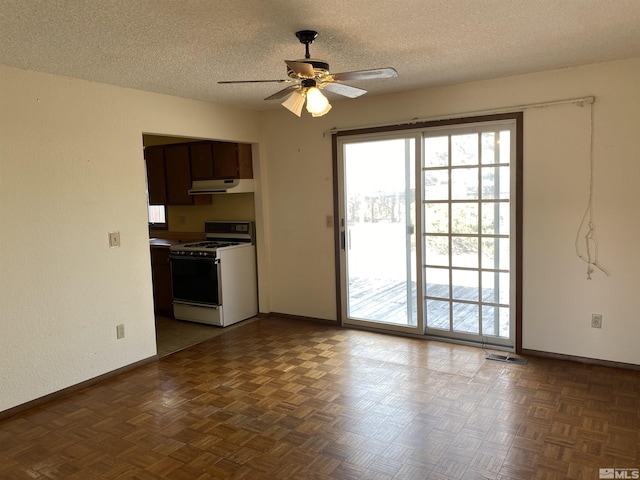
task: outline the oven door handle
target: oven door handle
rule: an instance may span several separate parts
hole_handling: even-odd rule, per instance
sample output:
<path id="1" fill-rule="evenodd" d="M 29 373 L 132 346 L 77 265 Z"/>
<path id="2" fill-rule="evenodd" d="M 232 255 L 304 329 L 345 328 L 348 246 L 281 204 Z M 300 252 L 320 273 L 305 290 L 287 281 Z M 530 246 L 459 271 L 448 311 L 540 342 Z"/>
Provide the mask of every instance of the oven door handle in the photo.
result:
<path id="1" fill-rule="evenodd" d="M 220 259 L 212 257 L 195 256 L 185 255 L 180 255 L 170 254 L 169 257 L 170 260 L 180 260 L 201 261 L 205 261 L 212 262 L 216 264 L 220 264 Z"/>
<path id="2" fill-rule="evenodd" d="M 212 309 L 216 310 L 220 308 L 220 305 L 208 304 L 200 302 L 187 301 L 183 300 L 173 300 L 173 303 L 176 304 L 186 305 Z"/>

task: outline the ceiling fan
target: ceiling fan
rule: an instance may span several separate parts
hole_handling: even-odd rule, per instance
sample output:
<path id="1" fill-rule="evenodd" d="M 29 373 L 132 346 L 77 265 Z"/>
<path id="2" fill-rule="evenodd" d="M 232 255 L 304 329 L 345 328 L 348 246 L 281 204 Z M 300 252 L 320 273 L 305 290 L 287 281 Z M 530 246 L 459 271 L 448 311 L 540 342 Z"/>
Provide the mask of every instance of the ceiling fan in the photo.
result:
<path id="1" fill-rule="evenodd" d="M 287 68 L 287 79 L 271 80 L 255 80 L 219 81 L 220 84 L 237 83 L 262 83 L 266 82 L 279 83 L 292 83 L 289 86 L 265 98 L 265 100 L 279 99 L 288 96 L 281 104 L 299 117 L 306 100 L 308 112 L 315 117 L 324 116 L 331 108 L 328 99 L 321 93 L 323 89 L 333 93 L 351 98 L 356 98 L 368 92 L 366 91 L 340 82 L 397 77 L 397 71 L 392 67 L 355 71 L 331 74 L 327 61 L 311 58 L 309 51 L 309 45 L 317 38 L 318 32 L 311 30 L 296 31 L 296 36 L 305 46 L 305 58 L 293 61 L 285 61 Z"/>

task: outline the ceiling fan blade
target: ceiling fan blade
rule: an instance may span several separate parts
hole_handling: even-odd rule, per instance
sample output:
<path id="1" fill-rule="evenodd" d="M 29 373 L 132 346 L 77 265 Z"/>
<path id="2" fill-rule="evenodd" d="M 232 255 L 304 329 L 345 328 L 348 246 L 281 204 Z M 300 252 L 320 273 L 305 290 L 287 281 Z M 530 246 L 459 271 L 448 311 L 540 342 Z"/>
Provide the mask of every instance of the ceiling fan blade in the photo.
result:
<path id="1" fill-rule="evenodd" d="M 288 79 L 281 79 L 279 80 L 248 80 L 226 81 L 219 81 L 216 83 L 221 84 L 228 84 L 249 83 L 284 83 L 292 81 Z"/>
<path id="2" fill-rule="evenodd" d="M 382 68 L 338 73 L 330 75 L 334 80 L 339 81 L 367 80 L 372 79 L 388 78 L 397 77 L 399 73 L 393 68 L 390 67 L 386 68 Z"/>
<path id="3" fill-rule="evenodd" d="M 359 88 L 339 83 L 327 83 L 323 85 L 323 89 L 337 94 L 351 98 L 355 98 L 365 94 L 367 91 Z"/>
<path id="4" fill-rule="evenodd" d="M 264 100 L 268 100 L 277 99 L 281 98 L 289 94 L 293 91 L 297 90 L 299 87 L 296 83 L 295 85 L 291 85 L 265 98 Z"/>
<path id="5" fill-rule="evenodd" d="M 293 61 L 288 61 L 284 60 L 287 66 L 302 78 L 315 78 L 315 73 L 312 65 L 308 63 L 299 62 Z"/>

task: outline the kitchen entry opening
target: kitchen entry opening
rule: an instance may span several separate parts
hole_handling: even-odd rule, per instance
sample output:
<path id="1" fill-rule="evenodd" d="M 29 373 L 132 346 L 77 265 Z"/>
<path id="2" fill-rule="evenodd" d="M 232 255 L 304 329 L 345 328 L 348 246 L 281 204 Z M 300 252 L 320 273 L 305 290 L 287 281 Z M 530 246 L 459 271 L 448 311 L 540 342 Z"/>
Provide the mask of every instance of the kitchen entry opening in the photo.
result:
<path id="1" fill-rule="evenodd" d="M 521 236 L 521 113 L 481 118 L 423 124 L 410 130 L 337 133 L 334 137 L 340 229 L 337 241 L 339 248 L 340 314 L 343 324 L 403 332 L 465 342 L 519 349 Z"/>

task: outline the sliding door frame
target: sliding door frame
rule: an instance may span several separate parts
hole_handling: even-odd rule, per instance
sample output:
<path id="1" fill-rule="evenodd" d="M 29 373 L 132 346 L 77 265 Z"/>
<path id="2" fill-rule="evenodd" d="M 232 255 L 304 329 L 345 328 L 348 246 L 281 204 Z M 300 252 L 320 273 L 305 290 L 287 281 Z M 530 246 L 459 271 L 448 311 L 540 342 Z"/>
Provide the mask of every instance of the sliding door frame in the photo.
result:
<path id="1" fill-rule="evenodd" d="M 341 289 L 343 272 L 341 262 L 341 250 L 344 243 L 340 201 L 340 177 L 338 155 L 338 141 L 339 137 L 373 134 L 388 134 L 393 132 L 423 130 L 435 127 L 456 126 L 471 123 L 493 122 L 503 120 L 515 120 L 516 142 L 516 157 L 513 166 L 516 170 L 516 190 L 514 195 L 516 218 L 514 227 L 515 233 L 515 256 L 516 260 L 515 271 L 515 303 L 513 310 L 515 314 L 515 353 L 522 353 L 522 302 L 523 226 L 523 112 L 512 112 L 499 114 L 447 119 L 367 128 L 338 131 L 332 134 L 332 155 L 333 177 L 334 211 L 334 238 L 336 285 L 336 316 L 339 324 L 343 326 L 343 298 Z"/>

